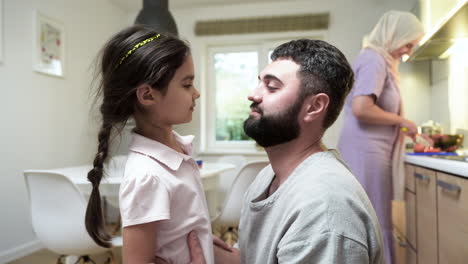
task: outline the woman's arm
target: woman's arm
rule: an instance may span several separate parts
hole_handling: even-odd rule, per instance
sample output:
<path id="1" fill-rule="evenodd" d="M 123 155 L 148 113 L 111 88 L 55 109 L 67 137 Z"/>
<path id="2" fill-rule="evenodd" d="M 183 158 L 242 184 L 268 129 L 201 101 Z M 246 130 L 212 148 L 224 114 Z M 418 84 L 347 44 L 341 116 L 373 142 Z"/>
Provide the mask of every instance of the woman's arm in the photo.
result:
<path id="1" fill-rule="evenodd" d="M 354 97 L 352 103 L 352 109 L 353 113 L 358 120 L 365 123 L 380 125 L 395 125 L 407 128 L 406 134 L 413 138 L 417 132 L 417 128 L 415 123 L 400 116 L 396 114 L 385 111 L 375 104 L 375 100 L 374 96 L 368 95 L 363 95 Z"/>
<path id="2" fill-rule="evenodd" d="M 155 254 L 156 247 L 156 243 L 157 221 L 148 223 L 130 226 L 123 228 L 123 263 L 130 264 L 142 264 L 153 263 L 156 261 Z"/>

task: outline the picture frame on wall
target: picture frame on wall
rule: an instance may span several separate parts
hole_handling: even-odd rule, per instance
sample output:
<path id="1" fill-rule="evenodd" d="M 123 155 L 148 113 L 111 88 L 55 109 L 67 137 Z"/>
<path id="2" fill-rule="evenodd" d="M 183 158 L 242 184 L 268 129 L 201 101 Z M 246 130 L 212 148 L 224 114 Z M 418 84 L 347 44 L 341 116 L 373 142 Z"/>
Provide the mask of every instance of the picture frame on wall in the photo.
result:
<path id="1" fill-rule="evenodd" d="M 3 0 L 0 0 L 0 64 L 3 63 L 3 18 L 4 20 L 3 11 Z"/>
<path id="2" fill-rule="evenodd" d="M 34 25 L 33 30 L 34 38 L 33 67 L 35 71 L 41 73 L 57 77 L 65 77 L 65 29 L 63 23 L 55 19 L 48 17 L 36 9 L 34 12 Z"/>

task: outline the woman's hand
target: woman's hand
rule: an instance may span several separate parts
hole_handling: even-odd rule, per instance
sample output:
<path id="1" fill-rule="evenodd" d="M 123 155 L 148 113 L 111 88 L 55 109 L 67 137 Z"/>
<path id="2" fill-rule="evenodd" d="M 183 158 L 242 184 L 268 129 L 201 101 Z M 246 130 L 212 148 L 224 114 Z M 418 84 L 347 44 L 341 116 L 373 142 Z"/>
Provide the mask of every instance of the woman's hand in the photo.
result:
<path id="1" fill-rule="evenodd" d="M 400 127 L 405 135 L 409 136 L 413 141 L 415 141 L 415 137 L 418 132 L 417 127 L 415 123 L 409 120 L 405 119 L 402 119 L 404 120 L 400 123 Z"/>

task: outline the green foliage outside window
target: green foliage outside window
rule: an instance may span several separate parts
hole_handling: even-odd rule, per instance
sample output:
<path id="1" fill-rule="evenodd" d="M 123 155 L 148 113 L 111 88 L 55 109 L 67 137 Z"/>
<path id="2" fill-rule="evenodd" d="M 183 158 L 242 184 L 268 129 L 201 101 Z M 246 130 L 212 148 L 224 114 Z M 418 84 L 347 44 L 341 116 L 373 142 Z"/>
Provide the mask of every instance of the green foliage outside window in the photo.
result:
<path id="1" fill-rule="evenodd" d="M 216 84 L 216 140 L 224 141 L 235 141 L 252 140 L 243 132 L 243 122 L 249 116 L 251 102 L 247 100 L 247 96 L 257 83 L 258 65 L 257 52 L 239 52 L 235 53 L 218 53 L 214 55 L 215 62 Z"/>

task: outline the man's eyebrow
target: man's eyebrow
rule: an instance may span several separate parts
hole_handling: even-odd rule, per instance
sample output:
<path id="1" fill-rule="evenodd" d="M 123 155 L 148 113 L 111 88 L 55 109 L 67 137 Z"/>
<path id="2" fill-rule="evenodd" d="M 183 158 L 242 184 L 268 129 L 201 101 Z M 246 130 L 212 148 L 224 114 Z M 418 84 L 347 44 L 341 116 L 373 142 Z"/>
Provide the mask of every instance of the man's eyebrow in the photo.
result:
<path id="1" fill-rule="evenodd" d="M 263 79 L 266 80 L 273 80 L 279 82 L 281 84 L 283 84 L 283 82 L 277 77 L 271 74 L 267 74 L 263 76 Z M 260 76 L 258 76 L 258 79 L 261 80 Z"/>
<path id="2" fill-rule="evenodd" d="M 183 81 L 190 80 L 194 80 L 195 76 L 193 75 L 189 75 L 185 77 L 181 80 Z"/>

